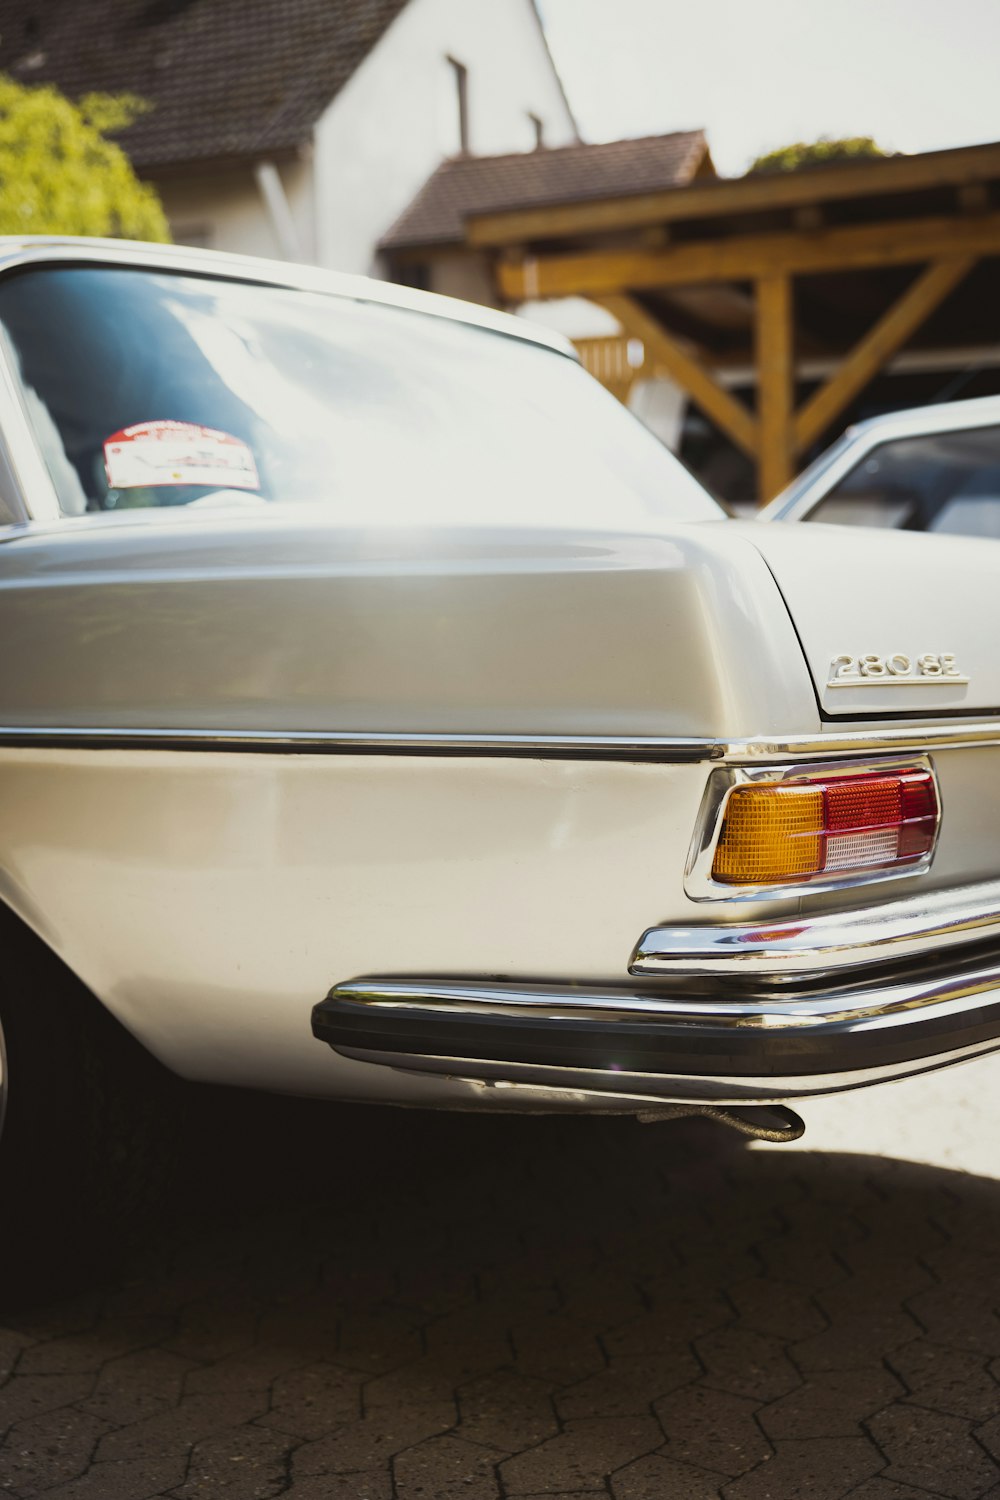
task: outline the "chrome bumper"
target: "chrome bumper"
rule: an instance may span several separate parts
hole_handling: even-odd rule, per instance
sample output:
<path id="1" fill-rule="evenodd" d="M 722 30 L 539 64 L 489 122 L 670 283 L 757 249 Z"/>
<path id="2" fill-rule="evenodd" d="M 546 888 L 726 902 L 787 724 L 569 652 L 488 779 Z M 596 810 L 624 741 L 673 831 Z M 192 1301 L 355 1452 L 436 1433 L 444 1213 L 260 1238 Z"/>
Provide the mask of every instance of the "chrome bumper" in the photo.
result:
<path id="1" fill-rule="evenodd" d="M 749 975 L 768 979 L 772 983 L 827 975 L 904 960 L 913 960 L 972 943 L 1000 942 L 1000 881 L 925 894 L 869 908 L 768 923 L 687 927 L 667 926 L 648 930 L 636 946 L 628 967 L 632 975 L 668 975 L 674 978 Z"/>
<path id="2" fill-rule="evenodd" d="M 946 1065 L 1000 1047 L 1000 886 L 1000 881 L 854 911 L 754 926 L 652 928 L 638 943 L 629 969 L 639 982 L 625 987 L 446 978 L 369 978 L 338 985 L 313 1011 L 313 1033 L 345 1056 L 414 1071 L 430 1072 L 492 1084 L 647 1102 L 769 1103 L 856 1087 Z"/>

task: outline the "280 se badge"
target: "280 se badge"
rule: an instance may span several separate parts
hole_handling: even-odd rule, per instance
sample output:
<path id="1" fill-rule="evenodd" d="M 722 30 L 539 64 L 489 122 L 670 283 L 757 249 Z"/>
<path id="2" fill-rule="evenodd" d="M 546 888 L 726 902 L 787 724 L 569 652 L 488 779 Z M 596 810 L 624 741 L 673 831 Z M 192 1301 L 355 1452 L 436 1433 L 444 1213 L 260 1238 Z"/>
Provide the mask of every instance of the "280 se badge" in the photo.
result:
<path id="1" fill-rule="evenodd" d="M 841 653 L 833 658 L 827 686 L 834 688 L 872 686 L 876 687 L 917 685 L 924 686 L 936 684 L 950 686 L 969 683 L 969 678 L 960 671 L 954 653 L 925 653 L 914 657 L 898 652 L 885 656 L 873 653 L 856 656 Z"/>

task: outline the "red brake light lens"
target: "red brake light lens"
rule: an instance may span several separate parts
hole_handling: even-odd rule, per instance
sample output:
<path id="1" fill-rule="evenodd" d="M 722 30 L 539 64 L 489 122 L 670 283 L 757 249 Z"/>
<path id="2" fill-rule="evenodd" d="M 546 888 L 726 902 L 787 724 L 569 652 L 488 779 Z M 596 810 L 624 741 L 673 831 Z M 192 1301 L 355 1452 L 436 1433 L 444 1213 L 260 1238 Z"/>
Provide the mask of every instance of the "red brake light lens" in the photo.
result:
<path id="1" fill-rule="evenodd" d="M 775 782 L 757 782 L 736 787 L 729 796 L 713 862 L 712 875 L 716 882 L 733 885 L 798 883 L 907 868 L 926 859 L 933 850 L 941 817 L 934 777 L 929 770 L 915 768 L 881 772 L 874 771 L 828 777 L 810 776 Z"/>

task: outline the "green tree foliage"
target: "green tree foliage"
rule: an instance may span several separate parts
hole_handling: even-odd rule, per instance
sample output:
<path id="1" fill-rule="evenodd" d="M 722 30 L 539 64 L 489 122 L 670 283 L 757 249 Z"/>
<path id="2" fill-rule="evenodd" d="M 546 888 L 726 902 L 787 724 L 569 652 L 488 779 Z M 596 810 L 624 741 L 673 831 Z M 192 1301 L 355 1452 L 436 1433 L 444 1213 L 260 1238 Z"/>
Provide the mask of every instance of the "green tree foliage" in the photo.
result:
<path id="1" fill-rule="evenodd" d="M 139 181 L 123 149 L 105 136 L 128 126 L 148 106 L 133 96 L 91 94 L 75 105 L 52 86 L 23 86 L 0 74 L 0 234 L 49 234 L 122 237 L 161 242 L 170 238 L 165 215 L 155 190 Z"/>
<path id="2" fill-rule="evenodd" d="M 798 142 L 772 151 L 758 157 L 749 168 L 749 173 L 772 173 L 793 171 L 809 166 L 869 158 L 884 157 L 890 154 L 877 145 L 872 137 L 860 136 L 851 138 L 837 139 L 824 138 L 812 143 Z"/>

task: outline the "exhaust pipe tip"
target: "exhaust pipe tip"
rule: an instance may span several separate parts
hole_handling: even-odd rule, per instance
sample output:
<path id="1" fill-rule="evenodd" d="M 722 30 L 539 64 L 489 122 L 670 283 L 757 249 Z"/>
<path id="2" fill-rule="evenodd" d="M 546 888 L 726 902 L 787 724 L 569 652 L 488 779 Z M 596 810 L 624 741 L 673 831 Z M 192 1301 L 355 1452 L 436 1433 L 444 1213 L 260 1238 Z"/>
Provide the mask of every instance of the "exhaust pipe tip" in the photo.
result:
<path id="1" fill-rule="evenodd" d="M 637 1112 L 636 1117 L 641 1124 L 654 1124 L 678 1118 L 696 1116 L 712 1120 L 750 1138 L 776 1143 L 790 1142 L 803 1137 L 806 1124 L 795 1111 L 784 1105 L 772 1105 L 722 1108 L 718 1106 L 676 1104 Z"/>

